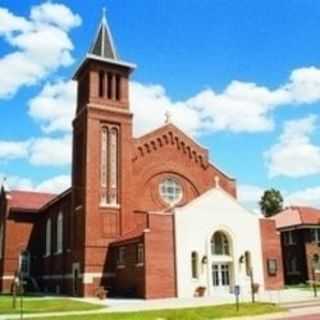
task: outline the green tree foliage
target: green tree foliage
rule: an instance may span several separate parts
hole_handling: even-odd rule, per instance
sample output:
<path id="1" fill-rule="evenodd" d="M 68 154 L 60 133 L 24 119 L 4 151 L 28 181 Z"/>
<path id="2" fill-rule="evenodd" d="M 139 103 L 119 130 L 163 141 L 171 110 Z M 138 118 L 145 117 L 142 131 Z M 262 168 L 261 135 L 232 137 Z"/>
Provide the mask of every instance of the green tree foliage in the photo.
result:
<path id="1" fill-rule="evenodd" d="M 267 217 L 273 216 L 274 215 L 283 210 L 283 198 L 280 192 L 280 191 L 274 189 L 270 189 L 265 191 L 259 203 L 262 213 Z"/>

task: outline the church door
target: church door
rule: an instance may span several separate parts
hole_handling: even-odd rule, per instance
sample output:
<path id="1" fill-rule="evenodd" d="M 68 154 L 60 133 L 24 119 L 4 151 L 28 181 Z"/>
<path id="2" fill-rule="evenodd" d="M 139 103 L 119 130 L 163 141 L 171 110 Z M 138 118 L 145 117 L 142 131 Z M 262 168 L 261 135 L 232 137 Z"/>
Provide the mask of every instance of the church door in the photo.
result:
<path id="1" fill-rule="evenodd" d="M 221 293 L 230 293 L 231 279 L 231 267 L 230 263 L 214 263 L 212 266 L 212 274 L 213 286 L 215 291 Z"/>

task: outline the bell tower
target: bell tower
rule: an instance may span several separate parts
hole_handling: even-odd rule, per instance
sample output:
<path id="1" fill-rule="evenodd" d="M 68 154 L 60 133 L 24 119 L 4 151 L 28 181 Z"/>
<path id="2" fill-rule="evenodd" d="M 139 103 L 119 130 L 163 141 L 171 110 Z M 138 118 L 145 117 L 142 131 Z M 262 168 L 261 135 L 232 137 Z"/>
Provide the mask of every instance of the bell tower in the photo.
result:
<path id="1" fill-rule="evenodd" d="M 109 242 L 119 236 L 128 232 L 134 228 L 133 214 L 130 207 L 131 200 L 132 122 L 129 99 L 129 78 L 136 65 L 121 60 L 116 50 L 106 16 L 104 12 L 91 48 L 78 68 L 73 78 L 78 84 L 78 89 L 76 115 L 73 124 L 73 155 L 72 178 L 73 225 L 75 230 L 73 235 L 75 252 L 77 247 L 77 241 L 84 243 L 84 259 L 85 269 L 91 265 L 90 260 L 93 256 L 99 261 L 104 262 Z M 83 245 L 79 245 L 79 250 L 81 253 Z M 94 268 L 98 268 L 97 263 Z"/>

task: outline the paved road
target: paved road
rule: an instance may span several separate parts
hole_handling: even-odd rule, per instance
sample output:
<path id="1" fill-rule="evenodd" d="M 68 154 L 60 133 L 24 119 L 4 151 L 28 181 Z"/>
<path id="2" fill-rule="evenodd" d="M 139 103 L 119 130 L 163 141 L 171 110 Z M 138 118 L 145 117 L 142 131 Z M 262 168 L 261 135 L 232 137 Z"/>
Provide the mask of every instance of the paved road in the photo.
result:
<path id="1" fill-rule="evenodd" d="M 320 314 L 315 314 L 313 315 L 303 315 L 295 317 L 288 317 L 290 318 L 286 317 L 277 319 L 278 320 L 287 320 L 285 319 L 292 320 L 320 320 Z"/>

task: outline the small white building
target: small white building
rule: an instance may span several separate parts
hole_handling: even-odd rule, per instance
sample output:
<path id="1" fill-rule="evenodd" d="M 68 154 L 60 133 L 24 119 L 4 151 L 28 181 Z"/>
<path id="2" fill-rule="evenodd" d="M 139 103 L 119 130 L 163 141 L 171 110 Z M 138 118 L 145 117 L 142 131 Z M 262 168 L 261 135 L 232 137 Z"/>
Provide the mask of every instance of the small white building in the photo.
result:
<path id="1" fill-rule="evenodd" d="M 232 293 L 235 285 L 239 285 L 243 294 L 250 293 L 251 283 L 246 271 L 245 254 L 249 252 L 253 273 L 253 282 L 259 284 L 259 290 L 264 290 L 265 279 L 264 274 L 262 242 L 260 222 L 260 216 L 247 210 L 232 197 L 222 189 L 218 187 L 210 190 L 183 207 L 175 209 L 176 268 L 177 274 L 177 297 L 193 297 L 199 287 L 205 288 L 205 295 L 214 296 Z"/>

